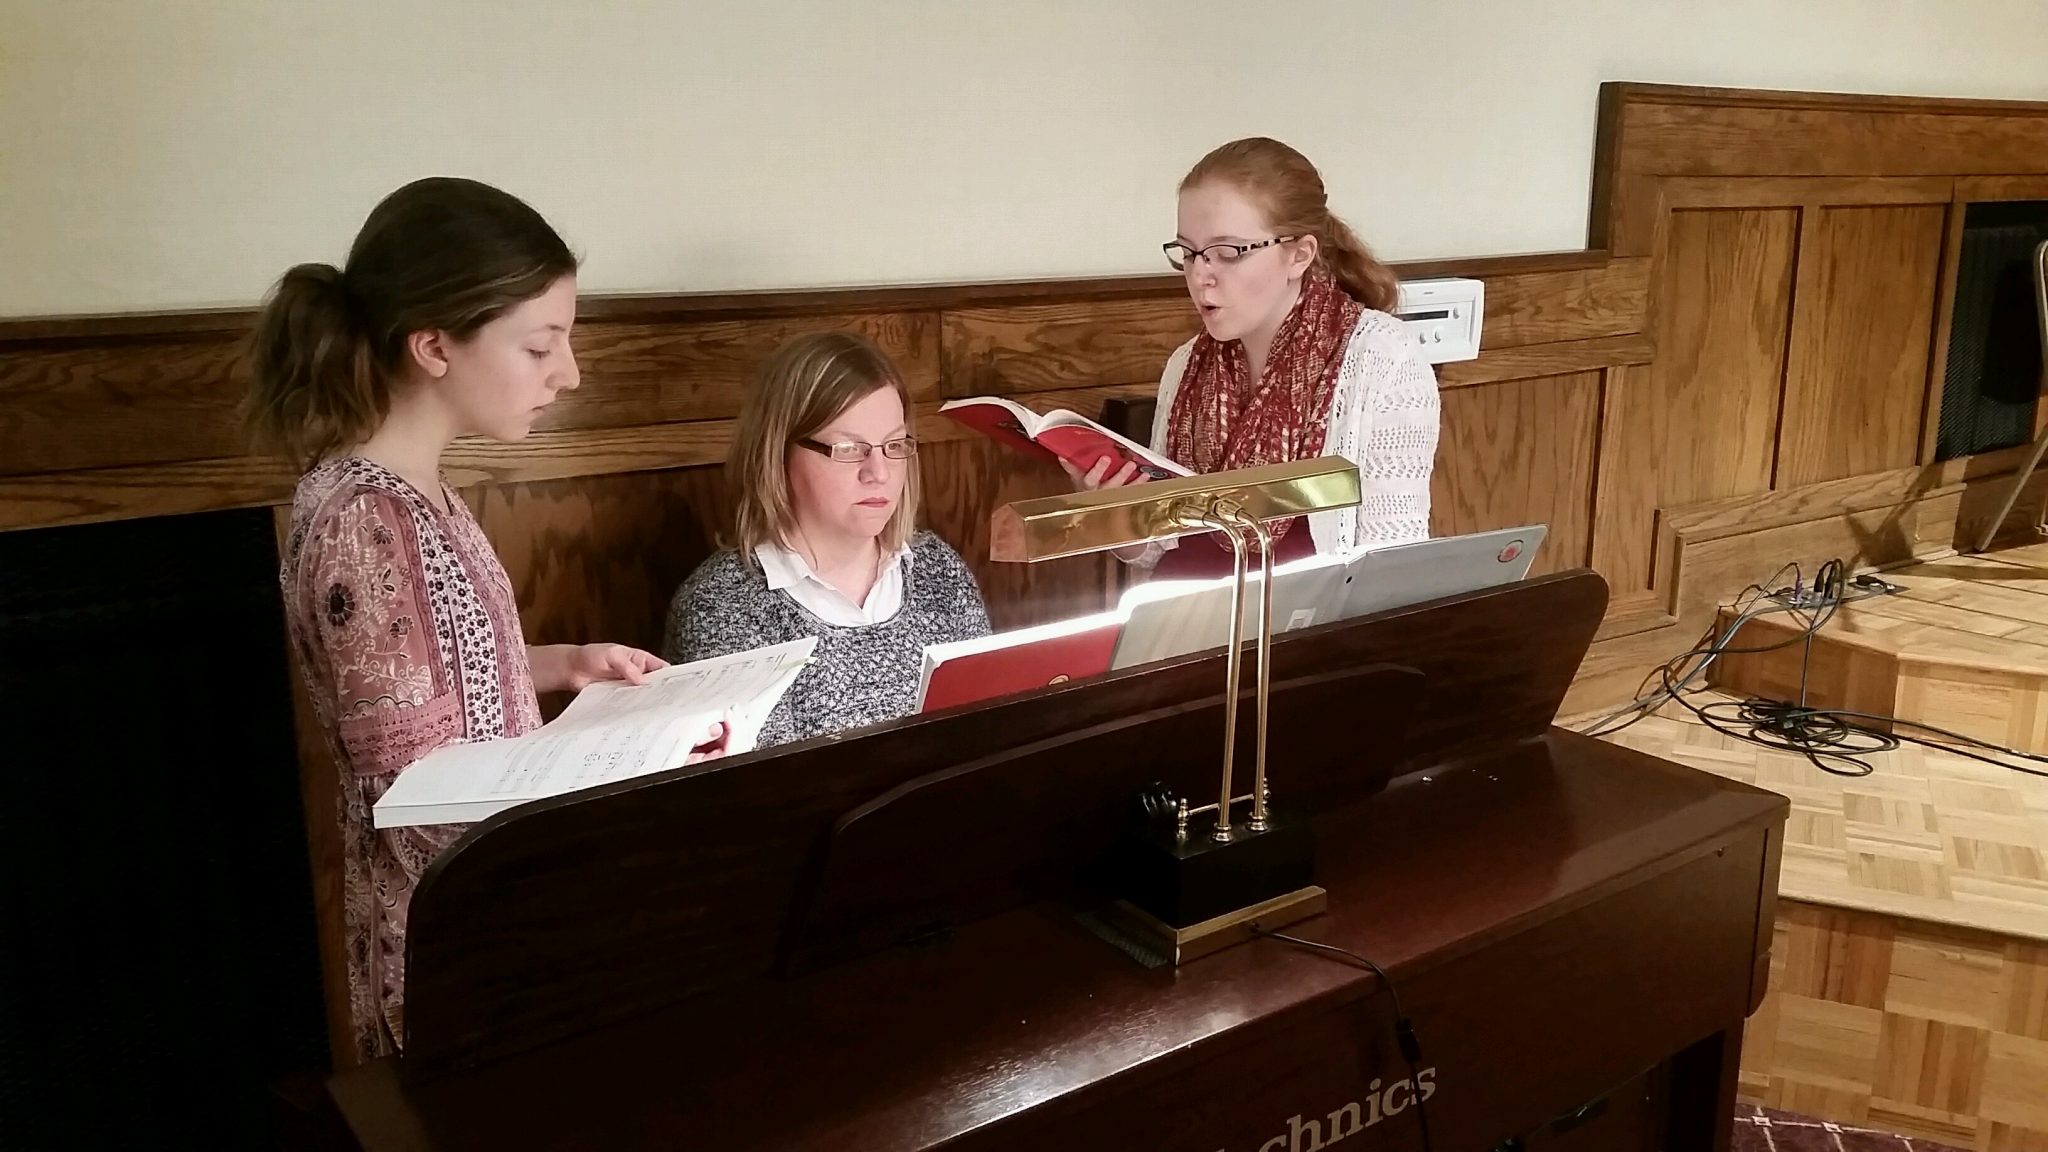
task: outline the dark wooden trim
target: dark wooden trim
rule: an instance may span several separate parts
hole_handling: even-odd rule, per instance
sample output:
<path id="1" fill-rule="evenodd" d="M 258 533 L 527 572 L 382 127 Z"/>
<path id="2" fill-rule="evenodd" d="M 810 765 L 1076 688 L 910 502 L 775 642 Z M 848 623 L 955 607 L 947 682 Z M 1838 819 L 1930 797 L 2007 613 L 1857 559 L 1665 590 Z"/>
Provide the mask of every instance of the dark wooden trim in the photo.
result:
<path id="1" fill-rule="evenodd" d="M 1052 301 L 1094 301 L 1152 297 L 1184 292 L 1179 276 L 1139 276 L 976 283 L 954 283 L 803 290 L 769 290 L 722 293 L 672 293 L 614 294 L 585 297 L 579 304 L 579 317 L 614 320 L 673 321 L 710 318 L 741 319 L 851 311 L 945 310 L 954 307 Z"/>
<path id="2" fill-rule="evenodd" d="M 1547 377 L 1628 365 L 1648 364 L 1654 357 L 1654 341 L 1646 332 L 1482 351 L 1479 359 L 1438 365 L 1436 369 L 1440 390 L 1482 384 Z"/>
<path id="3" fill-rule="evenodd" d="M 1666 610 L 1663 596 L 1653 589 L 1644 589 L 1611 600 L 1595 638 L 1595 644 L 1651 630 L 1668 628 L 1678 623 L 1678 619 Z"/>
<path id="4" fill-rule="evenodd" d="M 1477 278 L 1499 277 L 1525 274 L 1602 268 L 1610 262 L 1610 254 L 1603 250 L 1589 248 L 1579 250 L 1395 262 L 1390 265 L 1404 279 L 1444 276 L 1459 276 Z"/>
<path id="5" fill-rule="evenodd" d="M 249 329 L 255 314 L 254 308 L 241 308 L 0 318 L 0 344 L 117 340 L 122 338 L 191 335 L 242 334 Z"/>
<path id="6" fill-rule="evenodd" d="M 1954 199 L 1959 205 L 1985 201 L 2036 200 L 2048 199 L 2048 174 L 2019 174 L 2014 175 L 1959 176 L 1954 183 Z"/>
<path id="7" fill-rule="evenodd" d="M 1711 87 L 1619 81 L 1602 84 L 1603 99 L 1611 89 L 1623 103 L 1763 107 L 1803 110 L 1864 112 L 1883 111 L 1978 115 L 1988 113 L 2048 116 L 2048 101 L 2003 100 L 1968 98 Z"/>
<path id="8" fill-rule="evenodd" d="M 989 305 L 1178 297 L 1184 293 L 1182 278 L 1170 275 L 1118 277 L 711 293 L 599 294 L 579 300 L 579 320 L 673 322 L 755 319 L 782 316 L 936 310 Z M 251 326 L 254 308 L 0 318 L 0 345 L 198 334 L 241 334 Z M 1453 275 L 1480 278 L 1604 267 L 1610 260 L 1606 251 L 1590 250 L 1423 260 L 1393 263 L 1395 271 L 1407 279 Z"/>
<path id="9" fill-rule="evenodd" d="M 1928 381 L 1923 394 L 1922 421 L 1919 452 L 1915 462 L 1922 466 L 1933 464 L 1939 435 L 1939 418 L 1946 390 L 1948 353 L 1952 334 L 1954 301 L 1959 279 L 1961 247 L 1967 208 L 1960 189 L 1952 185 L 1952 203 L 1948 206 L 1935 300 L 1935 310 L 1928 364 Z"/>
<path id="10" fill-rule="evenodd" d="M 1660 178 L 1663 209 L 1723 209 L 1792 207 L 1808 209 L 1873 206 L 1946 205 L 1955 197 L 1955 179 L 1945 176 L 1873 176 L 1671 175 Z"/>
<path id="11" fill-rule="evenodd" d="M 1612 207 L 1620 175 L 1618 168 L 1625 122 L 1624 110 L 1628 85 L 1607 83 L 1601 85 L 1598 95 L 1587 236 L 1588 249 L 1613 252 Z"/>
<path id="12" fill-rule="evenodd" d="M 720 461 L 751 363 L 781 333 L 823 323 L 869 330 L 899 357 L 924 416 L 941 396 L 1028 393 L 1037 407 L 1099 405 L 1111 395 L 1150 393 L 1165 355 L 1196 326 L 1180 279 L 1168 276 L 841 290 L 593 297 L 585 301 L 584 389 L 566 398 L 536 435 L 514 446 L 458 444 L 448 461 L 457 483 L 501 483 L 692 467 Z M 295 477 L 282 462 L 246 455 L 228 424 L 242 375 L 234 344 L 254 315 L 247 309 L 0 320 L 0 393 L 9 405 L 0 440 L 17 444 L 0 465 L 0 531 L 273 504 L 287 500 Z M 1592 250 L 1403 263 L 1406 276 L 1473 275 L 1490 280 L 1491 345 L 1479 361 L 1440 368 L 1440 381 L 1451 386 L 1641 362 L 1651 354 L 1642 323 L 1647 291 L 1647 263 Z M 950 430 L 927 418 L 920 423 L 927 439 L 945 439 Z M 992 371 L 1011 364 L 1013 379 Z"/>
<path id="13" fill-rule="evenodd" d="M 1774 491 L 1666 507 L 1659 511 L 1662 524 L 1693 543 L 1745 535 L 1772 528 L 1833 518 L 1852 513 L 1885 509 L 1964 491 L 1973 486 L 1996 482 L 2012 474 L 2028 453 L 2029 445 L 2021 444 L 1936 463 L 1813 483 Z"/>
<path id="14" fill-rule="evenodd" d="M 279 459 L 243 456 L 85 470 L 0 477 L 0 531 L 18 530 L 289 503 L 298 474 Z M 712 419 L 647 425 L 538 432 L 515 444 L 461 440 L 444 457 L 444 474 L 456 488 L 722 465 L 735 420 Z M 1030 404 L 1045 411 L 1058 406 L 1092 414 L 1111 398 L 1151 396 L 1151 385 L 1119 385 L 1031 394 Z M 975 435 L 949 419 L 940 419 L 936 403 L 918 405 L 916 420 L 920 443 L 933 444 L 970 439 Z"/>

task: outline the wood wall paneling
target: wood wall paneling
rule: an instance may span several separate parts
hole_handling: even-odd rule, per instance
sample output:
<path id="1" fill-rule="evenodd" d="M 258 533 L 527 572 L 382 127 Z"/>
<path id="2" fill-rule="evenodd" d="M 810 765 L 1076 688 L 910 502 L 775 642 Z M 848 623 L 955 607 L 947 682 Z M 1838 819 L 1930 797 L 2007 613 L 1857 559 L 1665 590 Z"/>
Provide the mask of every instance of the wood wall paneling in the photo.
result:
<path id="1" fill-rule="evenodd" d="M 1547 524 L 1550 530 L 1537 558 L 1535 572 L 1558 571 L 1586 566 L 1591 539 L 1596 431 L 1600 408 L 1601 374 L 1590 372 L 1511 381 L 1444 391 L 1439 462 L 1432 479 L 1432 534 L 1444 536 L 1531 523 Z"/>
<path id="2" fill-rule="evenodd" d="M 1656 576 L 1653 565 L 1659 497 L 1655 480 L 1667 441 L 1666 409 L 1655 390 L 1655 377 L 1651 367 L 1617 367 L 1605 371 L 1601 397 L 1590 563 L 1608 582 L 1615 602 L 1625 601 L 1631 594 L 1648 594 Z"/>
<path id="3" fill-rule="evenodd" d="M 1942 205 L 1828 206 L 1809 213 L 1803 227 L 1793 334 L 1787 358 L 1782 421 L 1777 449 L 1777 486 L 1788 487 L 1908 466 L 1918 462 L 1929 371 L 1930 341 L 1948 210 Z"/>
<path id="4" fill-rule="evenodd" d="M 669 599 L 729 530 L 733 501 L 721 467 L 700 466 L 647 473 L 477 486 L 463 491 L 514 583 L 526 637 L 531 644 L 611 641 L 660 650 Z M 997 628 L 1021 627 L 1103 609 L 1123 587 L 1122 565 L 1109 557 L 1076 558 L 1033 565 L 995 563 L 987 559 L 989 513 L 1001 503 L 1067 491 L 1064 473 L 977 438 L 953 438 L 926 445 L 921 453 L 926 525 L 960 550 L 975 574 Z"/>
<path id="5" fill-rule="evenodd" d="M 1893 98 L 1855 104 L 1827 94 L 1747 92 L 1723 90 L 1659 91 L 1653 86 L 1626 85 L 1623 92 L 1621 170 L 1666 175 L 1832 175 L 1905 176 L 1995 175 L 2038 172 L 2048 151 L 2048 104 Z"/>
<path id="6" fill-rule="evenodd" d="M 1712 617 L 1701 611 L 1788 559 L 1859 555 L 1878 563 L 1948 547 L 1987 514 L 2016 458 L 2000 452 L 1920 470 L 1923 415 L 1940 398 L 1925 382 L 1944 351 L 1933 335 L 1936 284 L 1954 260 L 1946 204 L 2048 196 L 2048 104 L 1920 99 L 1608 84 L 1601 91 L 1589 237 L 1618 258 L 1651 258 L 1653 366 L 1609 369 L 1603 389 L 1592 557 L 1616 589 L 1605 637 L 1589 654 L 1567 709 L 1609 706 L 1632 694 L 1645 668 L 1687 646 Z M 1825 448 L 1818 434 L 1831 407 L 1862 414 L 1876 434 L 1866 443 L 1859 425 L 1838 432 L 1853 444 Z M 1843 326 L 1872 313 L 1888 317 L 1892 327 L 1874 342 L 1860 343 Z M 1852 397 L 1838 372 L 1861 374 L 1868 391 Z M 1794 352 L 1805 357 L 1788 393 L 1786 375 Z M 2037 483 L 2022 500 L 2030 508 L 2041 499 Z"/>
<path id="7" fill-rule="evenodd" d="M 1938 276 L 1953 252 L 1945 234 L 1947 205 L 1970 180 L 2001 192 L 2029 185 L 1886 159 L 1872 167 L 1859 145 L 1819 140 L 1819 135 L 1862 132 L 1866 115 L 2014 116 L 2040 126 L 2046 106 L 1855 99 L 1611 85 L 1603 88 L 1593 236 L 1620 257 L 1652 259 L 1654 362 L 1641 384 L 1624 367 L 1609 371 L 1603 401 L 1592 560 L 1618 589 L 1612 616 L 1642 612 L 1621 589 L 1651 583 L 1669 621 L 1672 652 L 1691 640 L 1688 605 L 1712 604 L 1763 574 L 1734 570 L 1762 553 L 1717 556 L 1672 522 L 1700 502 L 1725 502 L 1738 517 L 1783 493 L 1799 494 L 1795 524 L 1836 514 L 1832 477 L 1892 476 L 1921 460 L 1922 412 L 1939 398 L 1928 386 Z M 1890 523 L 1892 538 L 1862 515 L 1817 538 L 1873 556 L 1949 545 L 1956 524 L 1973 516 L 1974 488 L 1942 515 L 1901 511 Z M 1742 127 L 1787 111 L 1810 134 L 1799 163 L 1761 165 L 1740 155 L 1750 144 Z M 1815 458 L 1819 427 L 1854 442 L 1840 463 Z M 1883 344 L 1843 330 L 1847 318 L 1874 314 L 1887 326 Z M 1828 418 L 1846 413 L 1879 430 L 1838 432 Z M 1974 121 L 1953 118 L 1949 126 L 1968 133 Z M 1863 295 L 1847 299 L 1852 275 Z M 1670 130 L 1680 119 L 1699 129 Z M 1737 532 L 1761 530 L 1751 518 Z M 1863 388 L 1849 396 L 1851 375 Z"/>
<path id="8" fill-rule="evenodd" d="M 1167 357 L 1199 328 L 1182 290 L 1153 299 L 1057 303 L 950 310 L 942 318 L 942 372 L 948 397 L 1121 384 L 1154 384 Z M 1501 261 L 1501 269 L 1444 267 L 1436 273 L 1476 275 L 1487 283 L 1487 301 L 1482 355 L 1478 360 L 1438 366 L 1439 381 L 1447 385 L 1529 377 L 1649 361 L 1651 348 L 1642 331 L 1648 293 L 1649 260 Z"/>
<path id="9" fill-rule="evenodd" d="M 297 474 L 281 460 L 238 456 L 193 461 L 0 477 L 0 531 L 259 506 L 288 501 Z"/>
<path id="10" fill-rule="evenodd" d="M 1600 640 L 1587 655 L 1562 712 L 1572 715 L 1611 707 L 1634 695 L 1649 669 L 1694 642 L 1713 621 L 1715 606 L 1751 581 L 1762 580 L 1787 561 L 1800 560 L 1809 570 L 1820 560 L 1837 557 L 1875 564 L 1897 564 L 1943 551 L 1958 540 L 1974 539 L 1999 503 L 2010 473 L 2027 451 L 2023 446 L 1927 466 L 1658 511 L 1655 516 L 1657 591 L 1613 596 Z M 2036 473 L 2019 506 L 2039 509 L 2048 498 L 2048 474 Z M 2033 542 L 2033 531 L 2017 518 L 2009 518 L 1999 545 Z M 1609 378 L 1605 436 L 1613 421 L 1616 380 Z M 1603 524 L 1611 513 L 1604 503 L 1597 510 Z M 1604 562 L 1596 532 L 1596 567 Z"/>
<path id="11" fill-rule="evenodd" d="M 2030 175 L 1984 176 L 1962 176 L 1954 180 L 1954 202 L 1963 204 L 1986 201 L 2048 200 L 2048 175 Z"/>
<path id="12" fill-rule="evenodd" d="M 1658 314 L 1659 355 L 1651 370 L 1651 394 L 1665 409 L 1663 451 L 1657 466 L 1658 503 L 1667 506 L 1769 490 L 1780 382 L 1783 373 L 1798 233 L 1798 212 L 1790 208 L 1755 209 L 1689 209 L 1672 212 L 1667 228 Z"/>
<path id="13" fill-rule="evenodd" d="M 298 475 L 284 460 L 251 455 L 0 478 L 0 531 L 288 503 Z M 536 432 L 516 443 L 458 440 L 443 458 L 444 473 L 457 488 L 488 483 L 516 483 L 641 472 L 722 462 L 733 430 L 732 420 L 709 420 L 627 427 Z M 946 423 L 933 422 L 925 434 L 942 438 L 955 434 Z"/>
<path id="14" fill-rule="evenodd" d="M 844 328 L 867 332 L 897 360 L 927 412 L 944 396 L 994 391 L 1029 395 L 1043 409 L 1060 393 L 1099 406 L 1099 388 L 1153 387 L 1166 355 L 1196 327 L 1179 277 L 1137 277 L 1110 280 L 692 296 L 599 298 L 583 301 L 578 343 L 583 383 L 546 414 L 534 436 L 516 445 L 461 444 L 448 459 L 456 483 L 511 483 L 693 466 L 719 461 L 748 381 L 772 348 L 801 330 Z M 280 462 L 245 456 L 232 414 L 244 386 L 235 355 L 252 317 L 248 311 L 0 321 L 0 508 L 0 530 L 271 503 L 287 500 L 293 477 Z M 1406 264 L 1405 275 L 1476 275 L 1486 280 L 1496 317 L 1479 360 L 1441 367 L 1446 385 L 1565 373 L 1649 360 L 1651 344 L 1640 328 L 1648 265 L 1589 252 Z M 943 435 L 944 428 L 926 420 L 923 435 Z"/>
<path id="15" fill-rule="evenodd" d="M 1030 564 L 994 562 L 988 559 L 990 514 L 1003 503 L 1071 491 L 1071 484 L 1060 469 L 1013 452 L 983 438 L 952 441 L 922 452 L 926 522 L 961 553 L 975 574 L 995 629 L 1008 630 L 1104 610 L 1111 606 L 1127 580 L 1123 564 L 1105 553 Z"/>
<path id="16" fill-rule="evenodd" d="M 809 331 L 834 330 L 856 331 L 873 339 L 900 369 L 916 401 L 937 400 L 940 374 L 936 315 L 929 312 L 881 312 L 716 321 L 654 326 L 639 321 L 599 320 L 579 325 L 574 341 L 584 385 L 560 397 L 536 427 L 547 429 L 611 427 L 734 417 L 762 365 L 782 342 Z"/>
<path id="17" fill-rule="evenodd" d="M 1648 300 L 1649 259 L 1613 259 L 1600 264 L 1542 270 L 1485 279 L 1487 296 L 1481 354 L 1477 359 L 1436 365 L 1435 371 L 1440 385 L 1446 388 L 1575 373 L 1650 362 L 1654 346 L 1645 329 Z"/>
<path id="18" fill-rule="evenodd" d="M 1939 417 L 1946 385 L 1947 353 L 1952 332 L 1953 312 L 1959 276 L 1961 247 L 1967 212 L 1958 180 L 1951 209 L 1947 214 L 1934 306 L 1934 330 L 1930 348 L 1929 381 L 1922 403 L 1920 444 L 1917 462 L 1925 464 L 1934 460 L 1939 433 Z M 2037 421 L 2044 414 L 2037 411 Z"/>
<path id="19" fill-rule="evenodd" d="M 1726 177 L 1663 177 L 1662 182 L 1664 207 L 1673 210 L 1692 208 L 1756 208 L 1854 204 L 1863 205 L 1948 203 L 1956 182 L 1947 177 L 1888 177 L 1805 175 Z"/>
<path id="20" fill-rule="evenodd" d="M 1622 336 L 1641 332 L 1649 288 L 1650 260 L 1643 258 L 1616 259 L 1600 265 L 1487 279 L 1483 339 L 1486 348 L 1505 348 Z"/>
<path id="21" fill-rule="evenodd" d="M 1682 614 L 1724 602 L 1747 584 L 1767 579 L 1783 565 L 1796 562 L 1810 575 L 1823 560 L 1840 559 L 1854 567 L 1887 566 L 1951 550 L 1957 540 L 1968 538 L 1992 505 L 1993 488 L 1982 485 L 1975 489 L 1949 488 L 1886 506 L 1833 511 L 1826 516 L 1774 523 L 1687 540 L 1682 549 L 1679 610 Z M 2026 500 L 2035 507 L 2048 487 L 2048 477 L 2031 483 Z"/>
<path id="22" fill-rule="evenodd" d="M 1447 388 L 1648 364 L 1653 358 L 1654 343 L 1647 334 L 1633 334 L 1503 348 L 1485 348 L 1477 359 L 1436 365 L 1439 387 Z"/>
<path id="23" fill-rule="evenodd" d="M 1770 492 L 1762 495 L 1705 502 L 1666 510 L 1665 523 L 1695 539 L 1714 538 L 1823 519 L 1845 512 L 1890 507 L 1959 492 L 1969 496 L 1973 504 L 1989 504 L 2028 450 L 2024 445 L 1964 458 Z"/>
<path id="24" fill-rule="evenodd" d="M 1110 384 L 1157 383 L 1162 366 L 1177 346 L 1196 334 L 1200 324 L 1184 292 L 1165 298 L 1103 303 L 1088 302 L 1029 305 L 1020 307 L 965 309 L 946 313 L 942 329 L 944 391 L 948 397 L 1017 393 Z"/>
<path id="25" fill-rule="evenodd" d="M 237 457 L 246 450 L 234 416 L 247 381 L 239 363 L 240 329 L 195 333 L 39 340 L 0 349 L 0 472 L 11 476 Z M 929 313 L 882 313 L 683 324 L 668 329 L 620 321 L 598 321 L 579 328 L 576 343 L 583 384 L 562 396 L 536 426 L 542 430 L 609 428 L 735 416 L 751 378 L 776 344 L 803 331 L 844 328 L 869 334 L 895 359 L 919 400 L 937 400 L 939 372 L 936 316 Z"/>
<path id="26" fill-rule="evenodd" d="M 217 336 L 166 336 L 75 341 L 38 341 L 0 350 L 0 476 L 13 476 L 88 468 L 118 467 L 237 455 L 244 449 L 235 428 L 235 410 L 241 391 L 231 339 Z"/>
<path id="27" fill-rule="evenodd" d="M 287 503 L 297 474 L 282 459 L 240 456 L 160 464 L 0 477 L 0 531 Z M 736 423 L 730 419 L 536 432 L 516 443 L 459 440 L 443 458 L 444 472 L 455 487 L 544 481 L 722 464 Z M 1151 392 L 1151 386 L 1114 386 L 1034 395 L 1033 403 L 1095 413 L 1109 397 Z M 936 414 L 937 402 L 917 405 L 916 425 L 921 442 L 932 443 L 974 435 Z"/>
<path id="28" fill-rule="evenodd" d="M 618 642 L 659 652 L 669 599 L 689 573 L 713 550 L 715 537 L 729 522 L 731 503 L 721 468 L 707 466 L 646 473 L 479 486 L 464 492 L 513 581 L 526 636 L 530 644 Z"/>

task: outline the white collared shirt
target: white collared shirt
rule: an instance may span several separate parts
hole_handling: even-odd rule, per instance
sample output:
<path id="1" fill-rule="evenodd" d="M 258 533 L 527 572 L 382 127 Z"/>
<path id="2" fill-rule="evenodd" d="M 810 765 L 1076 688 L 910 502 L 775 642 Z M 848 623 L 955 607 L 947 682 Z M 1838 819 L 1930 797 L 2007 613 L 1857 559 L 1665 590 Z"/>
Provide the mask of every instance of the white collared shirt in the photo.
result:
<path id="1" fill-rule="evenodd" d="M 893 619 L 902 606 L 904 590 L 904 575 L 913 557 L 906 546 L 884 560 L 863 605 L 855 603 L 837 588 L 817 576 L 799 553 L 775 543 L 762 543 L 753 550 L 769 589 L 785 592 L 802 607 L 826 623 L 842 627 L 860 627 Z"/>

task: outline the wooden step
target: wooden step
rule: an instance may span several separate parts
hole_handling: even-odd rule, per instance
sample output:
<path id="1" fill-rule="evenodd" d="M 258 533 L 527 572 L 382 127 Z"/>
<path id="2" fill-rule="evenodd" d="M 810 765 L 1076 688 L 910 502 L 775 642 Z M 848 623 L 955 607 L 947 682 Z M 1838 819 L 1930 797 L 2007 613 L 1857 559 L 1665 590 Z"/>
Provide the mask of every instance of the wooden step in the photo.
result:
<path id="1" fill-rule="evenodd" d="M 1850 710 L 1935 724 L 1975 738 L 2036 753 L 2048 753 L 2048 546 L 2036 545 L 1994 554 L 1951 557 L 1915 564 L 1883 575 L 1902 592 L 1844 604 L 1808 644 L 1794 642 L 1770 652 L 1724 656 L 1709 670 L 1709 682 L 1725 692 L 1790 701 L 1803 698 L 1809 706 Z M 1748 621 L 1730 643 L 1739 648 L 1796 641 L 1805 625 L 1791 614 L 1775 614 Z M 1724 627 L 1734 616 L 1724 609 Z"/>
<path id="2" fill-rule="evenodd" d="M 1780 894 L 1789 898 L 2041 940 L 2040 961 L 2048 967 L 2048 781 L 1932 748 L 1910 745 L 1865 756 L 1872 774 L 1861 777 L 1830 775 L 1798 753 L 1759 745 L 1708 728 L 1682 707 L 1670 705 L 1606 739 L 1784 795 L 1792 802 L 1784 833 Z M 1697 707 L 1723 703 L 1728 699 L 1708 692 L 1692 701 Z M 2048 1015 L 2048 998 L 2041 998 L 2040 1011 Z M 1936 716 L 1945 726 L 1954 717 Z"/>

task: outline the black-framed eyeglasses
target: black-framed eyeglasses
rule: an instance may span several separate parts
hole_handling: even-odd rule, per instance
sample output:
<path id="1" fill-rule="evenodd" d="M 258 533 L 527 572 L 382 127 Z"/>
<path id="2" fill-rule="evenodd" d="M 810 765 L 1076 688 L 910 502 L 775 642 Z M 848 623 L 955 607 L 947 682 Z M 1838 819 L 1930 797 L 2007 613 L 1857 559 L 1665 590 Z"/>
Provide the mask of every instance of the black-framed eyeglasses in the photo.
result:
<path id="1" fill-rule="evenodd" d="M 1276 237 L 1248 244 L 1228 243 L 1211 244 L 1198 249 L 1177 241 L 1164 243 L 1162 247 L 1171 266 L 1176 270 L 1185 270 L 1198 255 L 1213 265 L 1227 265 L 1235 263 L 1251 252 L 1295 239 L 1300 239 L 1298 235 Z"/>
<path id="2" fill-rule="evenodd" d="M 856 463 L 865 461 L 878 448 L 887 459 L 903 460 L 915 457 L 917 446 L 916 437 L 907 435 L 888 440 L 878 445 L 860 441 L 840 441 L 829 443 L 806 437 L 796 439 L 797 444 L 837 462 Z"/>

